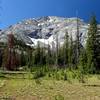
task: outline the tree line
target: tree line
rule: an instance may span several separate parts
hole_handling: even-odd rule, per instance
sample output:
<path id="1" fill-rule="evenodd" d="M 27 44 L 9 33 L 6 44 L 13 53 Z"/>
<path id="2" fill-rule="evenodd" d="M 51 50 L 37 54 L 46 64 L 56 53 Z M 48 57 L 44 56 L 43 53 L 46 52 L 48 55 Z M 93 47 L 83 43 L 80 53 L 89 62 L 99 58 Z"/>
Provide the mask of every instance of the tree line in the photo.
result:
<path id="1" fill-rule="evenodd" d="M 16 39 L 13 34 L 9 34 L 8 37 L 8 41 L 6 45 L 1 43 L 0 52 L 0 65 L 2 69 L 13 70 L 19 70 L 19 68 L 23 66 L 27 66 L 27 68 L 33 68 L 34 66 L 37 67 L 44 66 L 60 68 L 79 69 L 83 72 L 86 71 L 90 73 L 92 73 L 99 72 L 100 70 L 99 65 L 100 67 L 100 34 L 98 30 L 98 24 L 95 16 L 92 16 L 90 20 L 89 25 L 86 42 L 86 46 L 84 47 L 82 46 L 80 38 L 79 27 L 79 21 L 77 17 L 77 21 L 76 19 L 77 25 L 76 39 L 74 42 L 71 34 L 66 31 L 65 36 L 64 42 L 63 46 L 60 46 L 58 35 L 57 33 L 56 36 L 56 48 L 54 49 L 52 44 L 52 50 L 50 47 L 49 42 L 47 48 L 45 46 L 43 47 L 40 46 L 40 42 L 38 42 L 36 49 L 26 45 L 21 41 Z M 68 35 L 70 34 L 70 36 Z"/>

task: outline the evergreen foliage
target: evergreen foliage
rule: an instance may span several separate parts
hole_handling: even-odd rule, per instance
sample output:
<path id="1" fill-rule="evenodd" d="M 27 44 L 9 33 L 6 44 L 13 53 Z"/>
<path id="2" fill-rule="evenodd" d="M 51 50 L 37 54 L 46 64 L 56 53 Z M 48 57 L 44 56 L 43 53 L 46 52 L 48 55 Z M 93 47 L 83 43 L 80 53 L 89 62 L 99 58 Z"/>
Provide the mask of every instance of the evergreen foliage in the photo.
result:
<path id="1" fill-rule="evenodd" d="M 99 55 L 100 53 L 97 51 L 100 50 L 99 46 L 100 48 L 100 44 L 98 40 L 98 33 L 97 24 L 96 17 L 94 16 L 92 16 L 90 20 L 90 24 L 88 33 L 88 37 L 86 46 L 87 58 L 87 64 L 88 70 L 90 73 L 94 73 L 98 67 L 100 59 L 98 60 Z"/>

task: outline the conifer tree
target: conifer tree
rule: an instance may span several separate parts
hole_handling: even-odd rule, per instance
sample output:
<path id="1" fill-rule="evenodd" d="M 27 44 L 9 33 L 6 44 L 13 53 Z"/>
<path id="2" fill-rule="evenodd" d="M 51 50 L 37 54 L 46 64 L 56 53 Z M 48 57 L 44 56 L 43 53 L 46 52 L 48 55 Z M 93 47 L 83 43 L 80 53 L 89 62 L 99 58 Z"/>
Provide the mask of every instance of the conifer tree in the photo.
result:
<path id="1" fill-rule="evenodd" d="M 69 45 L 69 46 L 68 59 L 68 63 L 70 68 L 72 69 L 73 63 L 73 44 L 72 33 L 71 35 Z"/>
<path id="2" fill-rule="evenodd" d="M 37 47 L 35 51 L 34 52 L 34 65 L 40 65 L 41 64 L 41 60 L 40 55 L 41 57 L 41 52 L 40 43 L 38 41 L 37 46 Z"/>
<path id="3" fill-rule="evenodd" d="M 87 72 L 86 63 L 87 63 L 87 59 L 86 50 L 83 48 L 81 48 L 79 60 L 79 68 L 83 74 L 83 72 Z"/>
<path id="4" fill-rule="evenodd" d="M 76 61 L 75 62 L 75 66 L 78 67 L 79 62 L 80 50 L 80 38 L 79 33 L 80 35 L 79 30 L 79 19 L 77 17 L 76 22 L 77 26 L 76 24 L 77 28 L 76 37 L 76 42 L 75 47 L 76 45 L 76 53 L 75 51 L 76 55 L 75 53 L 76 58 L 75 56 Z"/>
<path id="5" fill-rule="evenodd" d="M 65 47 L 64 52 L 64 65 L 68 66 L 69 64 L 68 63 L 68 59 L 69 47 L 69 39 L 68 32 L 66 32 L 65 35 L 65 40 L 64 49 Z"/>
<path id="6" fill-rule="evenodd" d="M 32 54 L 32 48 L 30 46 L 28 49 L 28 66 L 30 69 L 33 65 Z"/>
<path id="7" fill-rule="evenodd" d="M 23 50 L 21 48 L 20 60 L 20 64 L 21 66 L 25 66 L 26 64 L 26 59 L 25 61 L 26 58 Z"/>
<path id="8" fill-rule="evenodd" d="M 7 46 L 3 52 L 3 55 L 2 66 L 4 70 L 7 66 L 8 56 L 8 50 L 9 50 Z"/>
<path id="9" fill-rule="evenodd" d="M 0 47 L 0 68 L 2 65 L 2 49 Z"/>
<path id="10" fill-rule="evenodd" d="M 15 43 L 13 34 L 9 34 L 8 37 L 8 45 L 5 50 L 3 58 L 3 66 L 7 68 L 5 69 L 12 70 L 16 70 L 17 68 L 17 60 L 15 51 L 14 47 Z"/>
<path id="11" fill-rule="evenodd" d="M 65 55 L 66 51 L 65 53 L 65 47 L 64 46 L 59 48 L 58 59 L 58 63 L 61 67 L 61 68 L 63 67 L 61 66 L 66 67 L 65 65 L 66 57 L 65 59 L 66 55 L 65 57 L 66 53 Z"/>
<path id="12" fill-rule="evenodd" d="M 87 58 L 87 63 L 88 71 L 92 73 L 93 73 L 96 71 L 97 61 L 96 63 L 97 58 L 96 60 L 97 56 L 96 54 L 98 54 L 97 51 L 97 47 L 100 46 L 96 43 L 98 42 L 97 39 L 97 24 L 96 17 L 94 16 L 92 16 L 90 20 L 90 23 L 88 33 L 88 37 L 86 46 Z"/>
<path id="13" fill-rule="evenodd" d="M 46 63 L 48 66 L 52 64 L 52 60 L 51 49 L 49 43 L 48 44 L 47 52 L 46 59 Z"/>
<path id="14" fill-rule="evenodd" d="M 59 46 L 58 39 L 58 33 L 56 33 L 56 66 L 58 66 L 58 51 L 59 47 L 57 46 Z"/>

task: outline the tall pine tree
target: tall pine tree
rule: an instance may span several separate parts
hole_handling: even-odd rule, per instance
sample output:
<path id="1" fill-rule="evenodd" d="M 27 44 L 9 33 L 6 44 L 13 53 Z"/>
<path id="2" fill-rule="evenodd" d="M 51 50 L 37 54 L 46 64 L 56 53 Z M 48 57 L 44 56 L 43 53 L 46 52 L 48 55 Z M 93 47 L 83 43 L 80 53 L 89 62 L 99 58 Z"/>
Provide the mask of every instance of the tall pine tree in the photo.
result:
<path id="1" fill-rule="evenodd" d="M 65 38 L 64 51 L 64 65 L 68 65 L 66 66 L 70 65 L 68 63 L 68 59 L 69 47 L 69 39 L 68 32 L 65 33 Z"/>
<path id="2" fill-rule="evenodd" d="M 99 45 L 98 42 L 98 38 L 97 40 L 98 36 L 97 38 L 98 33 L 97 28 L 97 24 L 96 17 L 93 15 L 90 20 L 90 23 L 88 33 L 88 37 L 86 46 L 87 60 L 87 67 L 89 72 L 93 73 L 97 70 L 96 69 L 98 61 L 97 63 L 97 57 L 98 53 L 97 49 Z"/>
<path id="3" fill-rule="evenodd" d="M 72 70 L 73 64 L 73 44 L 72 33 L 71 35 L 69 45 L 69 46 L 68 59 L 69 66 Z"/>

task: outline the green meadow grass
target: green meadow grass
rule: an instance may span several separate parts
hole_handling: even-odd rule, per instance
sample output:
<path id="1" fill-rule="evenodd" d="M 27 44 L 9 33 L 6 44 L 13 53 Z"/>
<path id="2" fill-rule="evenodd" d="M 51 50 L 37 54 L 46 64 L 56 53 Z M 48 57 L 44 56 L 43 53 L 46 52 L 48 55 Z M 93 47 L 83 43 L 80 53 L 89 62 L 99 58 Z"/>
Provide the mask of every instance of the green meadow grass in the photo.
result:
<path id="1" fill-rule="evenodd" d="M 33 77 L 32 76 L 32 75 L 27 74 L 24 76 L 28 78 L 15 78 L 21 76 L 16 74 L 18 76 L 13 76 L 13 79 L 11 75 L 10 78 L 0 78 L 0 100 L 100 100 L 100 76 L 98 75 L 90 75 L 84 84 L 79 82 L 75 80 L 71 80 L 71 83 L 68 81 L 52 79 L 50 79 L 46 77 L 41 78 L 37 79 L 30 79 L 29 76 Z"/>

